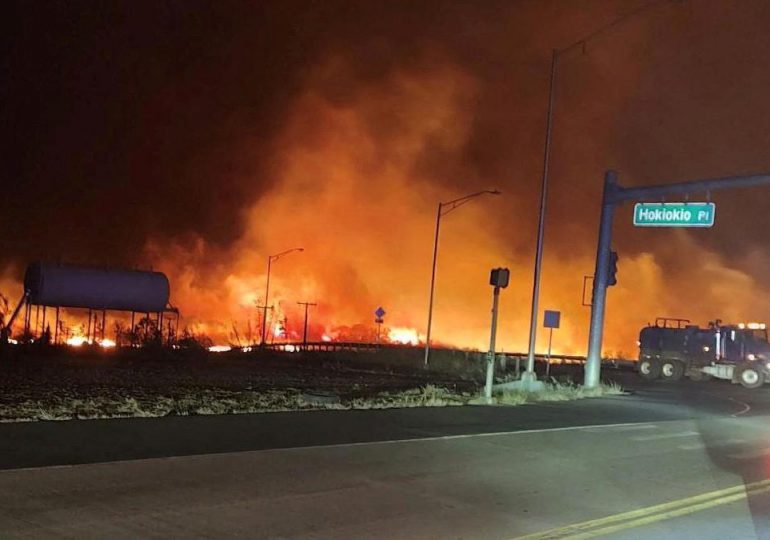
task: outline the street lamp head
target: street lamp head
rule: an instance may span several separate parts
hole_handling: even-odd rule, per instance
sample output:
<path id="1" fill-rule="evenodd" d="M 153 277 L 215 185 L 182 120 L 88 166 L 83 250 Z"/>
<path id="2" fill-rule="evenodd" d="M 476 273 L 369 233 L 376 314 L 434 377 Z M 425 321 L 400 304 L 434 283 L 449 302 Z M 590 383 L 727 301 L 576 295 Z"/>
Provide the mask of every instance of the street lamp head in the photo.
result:
<path id="1" fill-rule="evenodd" d="M 301 247 L 298 248 L 292 248 L 276 254 L 272 255 L 269 256 L 269 260 L 276 260 L 283 256 L 296 251 L 302 252 L 305 249 Z"/>

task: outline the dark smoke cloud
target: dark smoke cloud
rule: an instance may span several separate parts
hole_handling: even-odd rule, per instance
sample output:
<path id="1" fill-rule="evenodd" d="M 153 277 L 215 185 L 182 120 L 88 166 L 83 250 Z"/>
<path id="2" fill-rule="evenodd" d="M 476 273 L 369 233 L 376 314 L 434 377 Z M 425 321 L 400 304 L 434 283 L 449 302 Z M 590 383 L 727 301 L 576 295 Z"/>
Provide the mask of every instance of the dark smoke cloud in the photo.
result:
<path id="1" fill-rule="evenodd" d="M 3 258 L 58 257 L 116 264 L 132 263 L 148 237 L 198 233 L 215 242 L 228 243 L 238 234 L 238 209 L 259 196 L 269 181 L 261 172 L 269 158 L 269 140 L 281 120 L 281 110 L 296 91 L 298 75 L 314 53 L 317 28 L 297 31 L 303 24 L 301 6 L 283 3 L 153 2 L 75 2 L 21 2 L 4 4 L 2 109 L 3 197 L 0 206 L 0 228 L 5 234 Z M 248 138 L 249 154 L 242 155 Z"/>
<path id="2" fill-rule="evenodd" d="M 541 63 L 546 36 L 572 25 L 584 26 L 593 22 L 589 14 L 604 18 L 630 2 L 593 2 L 589 9 L 556 3 L 376 2 L 81 2 L 18 2 L 4 3 L 1 112 L 4 194 L 0 207 L 0 229 L 6 233 L 2 260 L 23 261 L 39 257 L 113 264 L 132 264 L 148 238 L 199 235 L 219 245 L 231 243 L 240 233 L 239 210 L 255 201 L 271 182 L 271 136 L 280 128 L 283 112 L 308 73 L 325 58 L 336 55 L 347 57 L 346 72 L 333 74 L 321 90 L 329 100 L 343 105 L 361 84 L 387 77 L 395 69 L 439 60 L 456 63 L 486 82 L 477 107 L 476 134 L 462 155 L 445 156 L 439 146 L 425 155 L 420 167 L 442 182 L 462 186 L 482 177 L 528 185 L 537 171 L 536 151 L 540 140 L 525 129 L 539 120 L 543 75 Z M 521 171 L 511 172 L 510 153 L 515 153 Z M 389 122 L 372 118 L 384 130 Z M 554 28 L 536 28 L 547 22 Z"/>

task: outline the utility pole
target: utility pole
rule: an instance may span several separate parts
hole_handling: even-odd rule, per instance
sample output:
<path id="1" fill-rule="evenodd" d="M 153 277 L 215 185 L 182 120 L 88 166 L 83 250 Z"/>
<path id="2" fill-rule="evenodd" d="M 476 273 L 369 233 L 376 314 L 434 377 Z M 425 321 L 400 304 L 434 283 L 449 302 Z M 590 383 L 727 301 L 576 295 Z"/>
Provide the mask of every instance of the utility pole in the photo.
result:
<path id="1" fill-rule="evenodd" d="M 297 302 L 298 305 L 304 306 L 304 319 L 303 342 L 303 349 L 307 349 L 308 325 L 308 308 L 311 306 L 317 306 L 317 303 L 303 302 Z"/>
<path id="2" fill-rule="evenodd" d="M 671 184 L 624 188 L 617 183 L 617 172 L 609 170 L 605 175 L 599 231 L 592 299 L 588 349 L 584 378 L 584 386 L 591 388 L 599 385 L 601 372 L 601 358 L 605 311 L 606 295 L 609 278 L 609 266 L 612 237 L 612 226 L 615 207 L 625 202 L 632 201 L 655 200 L 660 201 L 662 197 L 675 194 L 688 196 L 694 193 L 708 193 L 720 189 L 740 188 L 770 185 L 770 174 L 731 177 L 691 181 Z"/>
<path id="3" fill-rule="evenodd" d="M 265 305 L 261 305 L 257 304 L 254 306 L 259 310 L 263 310 L 263 313 L 258 315 L 261 319 L 260 331 L 261 337 L 260 345 L 264 345 L 265 341 L 267 322 L 267 310 L 269 309 L 272 315 L 274 307 L 272 306 L 268 306 L 265 302 Z"/>

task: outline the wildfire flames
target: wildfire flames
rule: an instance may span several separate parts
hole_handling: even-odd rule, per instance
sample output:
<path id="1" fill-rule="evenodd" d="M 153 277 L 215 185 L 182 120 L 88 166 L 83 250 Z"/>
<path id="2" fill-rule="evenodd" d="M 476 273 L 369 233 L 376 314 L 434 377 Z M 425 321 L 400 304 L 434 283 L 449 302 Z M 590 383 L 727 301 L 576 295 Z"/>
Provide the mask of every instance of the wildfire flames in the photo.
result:
<path id="1" fill-rule="evenodd" d="M 96 344 L 103 348 L 108 349 L 116 347 L 116 342 L 112 340 L 107 338 L 95 341 L 86 337 L 82 335 L 73 335 L 65 340 L 65 344 L 72 347 L 80 347 L 84 345 L 89 345 Z"/>
<path id="2" fill-rule="evenodd" d="M 393 343 L 408 345 L 416 345 L 420 344 L 420 338 L 416 329 L 410 328 L 399 328 L 398 327 L 390 329 L 388 336 L 389 340 Z"/>
<path id="3" fill-rule="evenodd" d="M 550 53 L 618 16 L 619 4 L 612 2 L 547 10 L 534 3 L 461 7 L 441 15 L 414 9 L 435 24 L 397 33 L 406 20 L 382 21 L 383 34 L 364 40 L 358 26 L 340 28 L 339 41 L 320 47 L 290 82 L 280 81 L 281 105 L 269 130 L 251 115 L 253 95 L 239 102 L 218 90 L 254 82 L 255 74 L 231 84 L 235 72 L 251 73 L 246 64 L 227 63 L 227 84 L 210 84 L 211 102 L 234 104 L 188 133 L 165 132 L 162 123 L 195 109 L 196 71 L 152 94 L 163 96 L 140 109 L 124 159 L 110 159 L 108 170 L 125 160 L 132 178 L 112 200 L 131 208 L 130 196 L 152 193 L 154 203 L 183 200 L 176 213 L 153 220 L 131 214 L 125 223 L 147 222 L 155 229 L 141 235 L 142 252 L 129 262 L 168 274 L 174 304 L 182 314 L 181 327 L 211 338 L 214 347 L 248 348 L 260 342 L 264 326 L 268 343 L 300 343 L 305 335 L 305 302 L 317 304 L 306 311 L 309 341 L 376 341 L 418 345 L 425 340 L 437 204 L 477 191 L 499 187 L 501 197 L 480 197 L 441 218 L 432 333 L 435 344 L 484 350 L 489 342 L 492 290 L 488 283 L 491 268 L 509 267 L 512 283 L 501 293 L 497 344 L 504 352 L 522 352 L 527 346 Z M 745 128 L 770 115 L 765 70 L 732 72 L 729 88 L 713 75 L 714 65 L 732 69 L 733 58 L 748 58 L 762 48 L 738 38 L 737 30 L 753 24 L 756 36 L 767 36 L 751 9 L 729 10 L 699 5 L 685 12 L 662 6 L 645 18 L 597 36 L 583 50 L 560 61 L 538 325 L 544 309 L 561 310 L 561 326 L 553 335 L 553 353 L 585 354 L 590 310 L 580 300 L 584 277 L 593 274 L 602 176 L 607 168 L 618 168 L 622 185 L 640 185 L 766 170 L 765 133 Z M 769 214 L 761 199 L 749 195 L 718 195 L 717 227 L 708 231 L 634 230 L 628 206 L 616 211 L 614 248 L 620 253 L 618 285 L 608 290 L 605 353 L 634 357 L 639 328 L 660 316 L 692 318 L 694 322 L 770 319 L 770 288 L 764 282 L 770 260 L 760 236 Z M 20 296 L 21 263 L 0 275 L 0 290 L 14 300 Z M 269 298 L 265 298 L 268 256 L 299 246 L 305 249 L 272 261 Z M 225 57 L 260 56 L 239 37 Z M 99 254 L 106 241 L 103 234 L 90 246 L 84 238 L 79 253 Z M 176 144 L 173 135 L 203 146 L 201 155 Z M 477 17 L 482 32 L 467 32 L 467 13 Z M 133 181 L 145 176 L 159 182 L 158 190 Z M 537 349 L 546 350 L 547 332 L 539 330 Z M 381 305 L 387 312 L 379 328 L 374 311 Z M 66 341 L 76 347 L 87 341 L 75 334 Z M 206 222 L 195 208 L 214 209 Z M 76 162 L 75 172 L 82 177 L 85 163 Z M 47 171 L 35 163 L 23 170 Z M 421 31 L 437 33 L 422 40 Z"/>

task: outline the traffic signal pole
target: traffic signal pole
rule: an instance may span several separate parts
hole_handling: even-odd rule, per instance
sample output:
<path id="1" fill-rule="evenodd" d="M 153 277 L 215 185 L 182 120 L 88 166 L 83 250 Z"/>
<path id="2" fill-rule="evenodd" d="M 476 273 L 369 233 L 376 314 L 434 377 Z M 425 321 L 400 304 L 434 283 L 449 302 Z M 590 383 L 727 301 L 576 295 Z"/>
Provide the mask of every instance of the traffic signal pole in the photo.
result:
<path id="1" fill-rule="evenodd" d="M 598 386 L 600 379 L 602 341 L 606 296 L 608 281 L 610 252 L 612 237 L 612 227 L 615 203 L 611 199 L 612 191 L 617 187 L 617 172 L 608 170 L 605 175 L 596 262 L 593 287 L 588 352 L 585 366 L 584 385 L 589 388 Z"/>
<path id="2" fill-rule="evenodd" d="M 606 294 L 609 275 L 610 248 L 612 240 L 612 226 L 615 206 L 627 201 L 654 200 L 669 195 L 688 195 L 699 192 L 708 192 L 720 189 L 753 187 L 770 185 L 770 174 L 718 178 L 644 187 L 624 188 L 617 184 L 617 172 L 609 170 L 605 175 L 599 230 L 594 282 L 593 287 L 588 349 L 584 375 L 584 385 L 588 388 L 596 387 L 600 383 L 602 342 L 604 325 Z"/>

